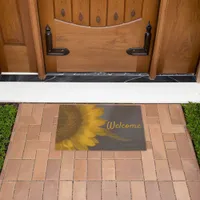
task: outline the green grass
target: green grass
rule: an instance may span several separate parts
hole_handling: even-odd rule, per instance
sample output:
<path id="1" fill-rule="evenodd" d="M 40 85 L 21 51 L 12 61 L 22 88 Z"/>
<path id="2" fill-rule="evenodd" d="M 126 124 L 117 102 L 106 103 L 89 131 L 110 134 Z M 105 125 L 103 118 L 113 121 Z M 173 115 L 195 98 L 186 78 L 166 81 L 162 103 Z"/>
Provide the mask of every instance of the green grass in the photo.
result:
<path id="1" fill-rule="evenodd" d="M 186 104 L 182 104 L 185 115 L 187 126 L 188 129 L 191 135 L 194 146 L 196 153 L 198 162 L 200 165 L 200 104 L 198 103 L 190 103 Z"/>
<path id="2" fill-rule="evenodd" d="M 3 165 L 7 149 L 9 143 L 12 130 L 12 128 L 14 124 L 17 111 L 17 110 L 16 106 L 10 105 L 0 105 L 0 172 L 1 172 Z"/>

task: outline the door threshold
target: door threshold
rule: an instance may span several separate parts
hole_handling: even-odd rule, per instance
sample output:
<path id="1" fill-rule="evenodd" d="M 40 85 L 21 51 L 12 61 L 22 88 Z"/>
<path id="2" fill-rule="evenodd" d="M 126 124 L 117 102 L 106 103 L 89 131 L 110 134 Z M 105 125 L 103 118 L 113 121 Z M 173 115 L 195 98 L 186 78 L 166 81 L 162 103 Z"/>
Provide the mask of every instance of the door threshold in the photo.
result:
<path id="1" fill-rule="evenodd" d="M 0 82 L 0 89 L 1 93 L 0 98 L 0 102 L 7 102 L 11 103 L 15 102 L 20 103 L 181 103 L 196 102 L 200 102 L 200 84 L 196 83 L 156 83 L 152 84 L 146 83 L 85 83 L 70 82 L 66 83 L 41 82 Z"/>
<path id="2" fill-rule="evenodd" d="M 196 82 L 196 76 L 193 74 L 179 74 L 157 75 L 155 79 L 150 81 L 148 73 L 101 73 L 97 72 L 99 73 L 48 73 L 45 80 L 41 80 L 39 79 L 37 74 L 33 73 L 34 74 L 18 74 L 2 73 L 0 76 L 0 83 L 1 81 L 22 82 L 141 82 L 155 83 L 158 82 Z"/>

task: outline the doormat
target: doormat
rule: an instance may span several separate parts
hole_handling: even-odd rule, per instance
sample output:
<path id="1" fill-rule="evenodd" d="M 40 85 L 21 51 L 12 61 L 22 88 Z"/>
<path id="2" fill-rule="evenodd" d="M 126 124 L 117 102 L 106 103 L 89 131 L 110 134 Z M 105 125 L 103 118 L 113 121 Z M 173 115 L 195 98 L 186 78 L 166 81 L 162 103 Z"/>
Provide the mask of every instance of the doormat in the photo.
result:
<path id="1" fill-rule="evenodd" d="M 121 151 L 142 150 L 146 150 L 146 145 L 141 111 L 141 107 L 137 105 L 111 104 L 67 104 L 59 106 L 59 113 L 57 129 L 56 136 L 56 144 L 55 146 L 56 150 L 104 150 Z"/>

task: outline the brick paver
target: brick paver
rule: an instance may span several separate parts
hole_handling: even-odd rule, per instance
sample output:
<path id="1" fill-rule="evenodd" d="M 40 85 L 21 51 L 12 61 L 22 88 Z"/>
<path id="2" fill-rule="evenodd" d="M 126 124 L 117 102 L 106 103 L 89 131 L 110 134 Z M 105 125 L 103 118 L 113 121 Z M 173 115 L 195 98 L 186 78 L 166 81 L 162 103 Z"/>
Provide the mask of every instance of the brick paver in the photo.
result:
<path id="1" fill-rule="evenodd" d="M 200 172 L 189 134 L 187 130 L 183 113 L 180 104 L 151 104 L 141 105 L 147 146 L 147 151 L 87 151 L 57 151 L 54 149 L 59 106 L 58 104 L 20 104 L 3 169 L 0 176 L 0 200 L 90 200 L 179 200 L 200 200 Z"/>

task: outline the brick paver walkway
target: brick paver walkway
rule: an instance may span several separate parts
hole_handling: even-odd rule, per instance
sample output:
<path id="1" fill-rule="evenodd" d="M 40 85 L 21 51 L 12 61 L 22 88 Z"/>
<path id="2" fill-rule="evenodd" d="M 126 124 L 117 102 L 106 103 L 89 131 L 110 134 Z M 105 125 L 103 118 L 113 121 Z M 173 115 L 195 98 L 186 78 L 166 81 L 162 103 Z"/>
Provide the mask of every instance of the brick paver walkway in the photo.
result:
<path id="1" fill-rule="evenodd" d="M 198 166 L 189 135 L 185 127 L 185 123 L 182 111 L 180 105 L 174 104 L 142 105 L 143 119 L 144 119 L 146 140 L 148 148 L 147 151 L 117 152 L 107 152 L 79 151 L 75 152 L 67 151 L 62 152 L 54 150 L 54 144 L 58 111 L 58 105 L 54 104 L 21 104 L 19 110 L 10 143 L 3 170 L 0 177 L 0 200 L 73 200 L 116 200 L 200 200 L 200 175 Z"/>

